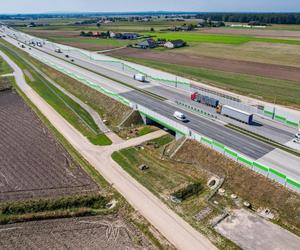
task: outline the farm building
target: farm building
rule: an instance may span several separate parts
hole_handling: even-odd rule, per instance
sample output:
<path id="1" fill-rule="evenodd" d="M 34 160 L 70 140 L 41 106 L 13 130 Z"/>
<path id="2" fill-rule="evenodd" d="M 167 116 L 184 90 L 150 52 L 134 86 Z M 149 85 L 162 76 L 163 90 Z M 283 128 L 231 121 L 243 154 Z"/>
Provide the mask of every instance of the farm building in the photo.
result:
<path id="1" fill-rule="evenodd" d="M 172 40 L 174 41 L 169 41 L 164 44 L 165 47 L 168 48 L 172 49 L 175 48 L 179 48 L 184 46 L 187 44 L 182 40 Z"/>
<path id="2" fill-rule="evenodd" d="M 155 48 L 156 46 L 156 42 L 152 39 L 148 39 L 146 40 L 141 42 L 137 44 L 137 47 L 142 49 Z"/>
<path id="3" fill-rule="evenodd" d="M 121 34 L 121 39 L 131 40 L 136 39 L 139 37 L 139 34 L 135 33 L 125 33 Z"/>

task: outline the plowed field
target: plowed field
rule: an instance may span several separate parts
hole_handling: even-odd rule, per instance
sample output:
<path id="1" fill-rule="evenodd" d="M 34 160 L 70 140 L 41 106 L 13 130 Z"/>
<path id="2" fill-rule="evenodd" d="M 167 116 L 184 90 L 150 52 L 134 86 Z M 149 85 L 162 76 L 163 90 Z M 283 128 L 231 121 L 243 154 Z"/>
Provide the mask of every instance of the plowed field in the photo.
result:
<path id="1" fill-rule="evenodd" d="M 73 161 L 69 154 L 65 150 L 42 123 L 34 112 L 27 106 L 19 95 L 11 91 L 0 92 L 0 201 L 16 200 L 43 197 L 51 197 L 87 193 L 97 191 L 98 187 L 79 165 Z"/>

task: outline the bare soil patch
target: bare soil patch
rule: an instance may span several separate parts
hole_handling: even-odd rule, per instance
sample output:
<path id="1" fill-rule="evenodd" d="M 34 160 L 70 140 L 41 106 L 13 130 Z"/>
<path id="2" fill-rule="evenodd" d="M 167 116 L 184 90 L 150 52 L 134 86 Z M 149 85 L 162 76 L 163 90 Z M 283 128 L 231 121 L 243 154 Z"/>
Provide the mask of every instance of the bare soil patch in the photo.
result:
<path id="1" fill-rule="evenodd" d="M 261 63 L 254 62 L 250 62 L 238 60 L 224 59 L 212 57 L 197 55 L 198 56 L 190 55 L 183 55 L 175 53 L 169 52 L 158 52 L 146 50 L 133 49 L 129 48 L 109 52 L 108 54 L 112 56 L 123 56 L 135 58 L 139 58 L 153 60 L 175 64 L 188 66 L 218 70 L 237 73 L 254 75 L 278 79 L 296 81 L 300 81 L 300 71 L 298 67 L 285 66 Z"/>
<path id="2" fill-rule="evenodd" d="M 256 29 L 252 29 L 232 28 L 213 28 L 211 29 L 204 29 L 200 31 L 201 33 L 218 34 L 239 35 L 264 36 L 262 37 L 275 37 L 296 38 L 300 38 L 300 31 L 277 30 Z"/>
<path id="3" fill-rule="evenodd" d="M 262 218 L 255 214 L 243 209 L 239 210 L 234 210 L 232 214 L 215 227 L 217 231 L 227 238 L 231 239 L 243 249 L 290 249 L 290 250 L 299 248 L 300 238 L 286 230 Z"/>
<path id="4" fill-rule="evenodd" d="M 18 200 L 42 197 L 52 197 L 68 195 L 90 193 L 99 190 L 98 186 L 94 182 L 78 164 L 74 162 L 68 153 L 56 140 L 35 114 L 24 102 L 19 95 L 11 91 L 0 92 L 0 187 L 0 201 Z"/>
<path id="5" fill-rule="evenodd" d="M 89 43 L 72 42 L 65 42 L 63 41 L 59 43 L 66 45 L 82 49 L 94 51 L 99 51 L 113 49 L 117 47 L 118 46 L 108 46 L 95 44 Z"/>
<path id="6" fill-rule="evenodd" d="M 48 221 L 40 221 L 1 226 L 0 229 L 0 244 L 3 249 L 81 249 L 106 249 L 110 250 L 121 249 L 154 249 L 151 244 L 141 233 L 119 216 L 111 216 L 102 216 L 66 219 L 59 219 Z"/>

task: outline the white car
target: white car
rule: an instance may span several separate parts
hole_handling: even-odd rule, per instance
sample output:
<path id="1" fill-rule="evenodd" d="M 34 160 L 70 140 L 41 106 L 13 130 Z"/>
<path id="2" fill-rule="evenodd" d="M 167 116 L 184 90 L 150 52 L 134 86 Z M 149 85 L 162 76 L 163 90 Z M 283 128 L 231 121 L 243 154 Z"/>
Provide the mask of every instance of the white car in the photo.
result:
<path id="1" fill-rule="evenodd" d="M 295 143 L 300 144 L 300 138 L 296 138 L 292 141 Z"/>
<path id="2" fill-rule="evenodd" d="M 300 132 L 299 132 L 295 134 L 295 137 L 299 139 L 300 139 Z"/>
<path id="3" fill-rule="evenodd" d="M 173 115 L 175 118 L 181 121 L 186 121 L 187 120 L 185 115 L 178 111 L 175 111 Z"/>

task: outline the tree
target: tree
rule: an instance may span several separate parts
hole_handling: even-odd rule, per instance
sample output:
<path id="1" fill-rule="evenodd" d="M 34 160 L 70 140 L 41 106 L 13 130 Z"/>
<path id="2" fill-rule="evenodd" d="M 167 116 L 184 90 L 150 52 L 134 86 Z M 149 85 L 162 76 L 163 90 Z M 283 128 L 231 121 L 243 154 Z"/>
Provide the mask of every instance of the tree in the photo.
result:
<path id="1" fill-rule="evenodd" d="M 101 27 L 101 23 L 99 21 L 97 24 L 98 29 L 99 28 Z"/>
<path id="2" fill-rule="evenodd" d="M 150 32 L 154 32 L 155 30 L 152 26 L 150 29 Z"/>

